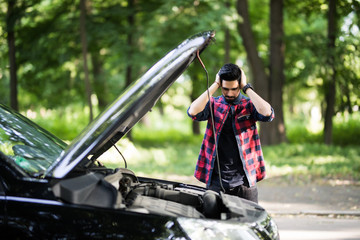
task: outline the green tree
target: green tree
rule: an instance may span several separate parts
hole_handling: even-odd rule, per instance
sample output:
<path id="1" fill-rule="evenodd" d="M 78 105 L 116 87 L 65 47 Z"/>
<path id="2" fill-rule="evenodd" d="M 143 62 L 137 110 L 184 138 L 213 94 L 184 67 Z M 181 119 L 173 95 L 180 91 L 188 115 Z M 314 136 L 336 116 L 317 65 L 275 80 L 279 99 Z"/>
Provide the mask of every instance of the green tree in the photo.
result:
<path id="1" fill-rule="evenodd" d="M 150 23 L 146 36 L 150 36 L 154 39 L 158 39 L 153 46 L 160 47 L 161 45 L 165 49 L 170 49 L 175 46 L 184 38 L 199 32 L 212 29 L 225 29 L 226 22 L 224 13 L 231 15 L 234 10 L 224 11 L 224 3 L 218 2 L 186 1 L 188 0 L 177 1 L 173 0 L 170 1 L 166 0 L 156 11 L 153 19 Z M 209 81 L 213 82 L 215 75 L 223 63 L 225 53 L 224 48 L 224 33 L 220 30 L 216 36 L 216 44 L 207 49 L 201 57 L 208 71 Z M 192 83 L 192 88 L 190 94 L 190 99 L 194 101 L 200 94 L 206 90 L 207 86 L 207 79 L 204 70 L 197 61 L 190 67 L 186 74 L 190 79 Z M 193 134 L 200 134 L 199 123 L 194 121 L 192 124 Z M 151 54 L 154 56 L 161 56 L 158 54 Z"/>
<path id="2" fill-rule="evenodd" d="M 335 100 L 336 88 L 335 90 L 336 82 L 336 72 L 337 72 L 335 60 L 335 42 L 337 35 L 337 16 L 336 12 L 337 4 L 337 0 L 329 0 L 328 21 L 328 42 L 327 46 L 328 50 L 327 59 L 328 64 L 327 71 L 328 76 L 325 80 L 325 91 L 326 109 L 325 113 L 324 136 L 324 140 L 326 144 L 332 144 L 332 129 L 333 123 L 332 119 L 334 115 L 335 111 Z"/>
<path id="3" fill-rule="evenodd" d="M 267 125 L 263 124 L 263 127 L 267 126 L 268 131 L 265 135 L 267 138 L 266 142 L 270 144 L 278 144 L 287 141 L 286 136 L 284 119 L 283 102 L 283 89 L 285 81 L 284 69 L 285 51 L 283 23 L 283 0 L 271 0 L 270 3 L 270 68 L 270 82 L 269 86 L 270 101 L 274 109 L 276 109 L 276 117 L 272 123 Z"/>
<path id="4" fill-rule="evenodd" d="M 276 144 L 286 141 L 285 124 L 284 124 L 282 99 L 283 89 L 283 84 L 285 80 L 284 71 L 284 45 L 283 40 L 284 36 L 283 29 L 283 4 L 282 0 L 271 0 L 270 3 L 270 48 L 270 53 L 269 60 L 265 61 L 261 58 L 258 49 L 258 43 L 255 39 L 249 14 L 249 8 L 247 0 L 237 0 L 237 10 L 242 19 L 242 20 L 238 25 L 238 30 L 243 40 L 243 43 L 246 50 L 248 62 L 249 62 L 256 90 L 263 98 L 271 103 L 276 112 L 276 117 L 273 124 L 261 124 L 261 137 L 263 145 Z M 269 62 L 269 71 L 268 71 L 263 62 Z M 271 72 L 268 76 L 267 72 Z"/>
<path id="5" fill-rule="evenodd" d="M 331 116 L 354 111 L 360 104 L 359 100 L 360 58 L 358 49 L 359 41 L 359 2 L 354 0 L 336 2 L 336 33 L 331 50 L 329 50 L 328 22 L 329 3 L 325 0 L 295 1 L 268 0 L 248 1 L 243 0 L 209 1 L 167 0 L 117 0 L 111 1 L 89 0 L 87 10 L 85 32 L 86 32 L 87 54 L 83 54 L 82 49 L 80 25 L 80 0 L 56 0 L 52 1 L 38 0 L 27 1 L 13 0 L 0 3 L 2 20 L 0 24 L 0 57 L 1 101 L 9 102 L 10 96 L 10 75 L 15 75 L 12 66 L 17 66 L 16 75 L 19 82 L 11 87 L 17 86 L 20 110 L 35 107 L 56 108 L 78 103 L 87 106 L 86 88 L 83 81 L 85 77 L 83 55 L 89 56 L 88 67 L 88 77 L 97 100 L 99 109 L 103 110 L 127 86 L 136 79 L 153 64 L 186 37 L 205 30 L 216 29 L 216 41 L 200 56 L 208 71 L 209 81 L 214 81 L 214 77 L 221 66 L 227 62 L 235 62 L 242 66 L 249 75 L 249 79 L 255 86 L 257 92 L 274 106 L 276 114 L 275 123 L 261 125 L 261 137 L 267 139 L 262 143 L 275 143 L 284 141 L 284 122 L 281 112 L 283 108 L 288 125 L 290 117 L 309 116 L 309 107 L 303 107 L 301 103 L 308 102 L 321 106 L 323 122 Z M 192 100 L 206 90 L 207 84 L 205 72 L 196 59 L 184 76 L 192 82 L 191 96 Z M 13 28 L 15 52 L 8 49 L 9 25 Z M 328 115 L 324 114 L 331 104 L 325 104 L 328 96 L 333 96 L 333 112 Z M 328 94 L 329 86 L 329 82 L 334 82 L 335 90 L 333 94 Z M 8 12 L 9 3 L 14 3 L 11 21 Z M 199 125 L 194 121 L 194 133 L 200 133 Z M 14 63 L 9 64 L 10 58 L 16 59 Z M 326 123 L 326 129 L 333 128 Z M 334 57 L 334 61 L 329 61 L 330 57 Z M 275 128 L 267 130 L 266 126 Z"/>
<path id="6" fill-rule="evenodd" d="M 6 21 L 7 31 L 7 39 L 9 51 L 9 55 L 10 77 L 10 106 L 16 110 L 18 110 L 17 87 L 17 71 L 16 58 L 15 35 L 15 23 L 18 17 L 15 11 L 16 9 L 15 10 L 16 1 L 14 0 L 10 0 L 9 2 L 8 0 L 8 5 Z"/>
<path id="7" fill-rule="evenodd" d="M 18 99 L 18 84 L 17 69 L 18 71 L 16 53 L 17 55 L 16 38 L 16 28 L 17 30 L 16 24 L 19 24 L 20 20 L 25 14 L 27 9 L 34 5 L 39 1 L 26 1 L 9 0 L 7 3 L 6 22 L 5 20 L 6 25 L 5 27 L 6 31 L 6 35 L 8 48 L 9 70 L 10 88 L 10 106 L 18 111 L 19 106 Z"/>
<path id="8" fill-rule="evenodd" d="M 287 92 L 287 102 L 292 103 L 296 101 L 300 102 L 311 101 L 322 105 L 322 117 L 324 124 L 324 141 L 331 144 L 332 128 L 332 122 L 334 115 L 346 112 L 352 112 L 353 106 L 359 106 L 358 90 L 359 80 L 359 69 L 355 63 L 359 58 L 359 51 L 356 50 L 358 41 L 359 33 L 356 21 L 358 21 L 359 5 L 358 1 L 336 1 L 336 7 L 330 7 L 328 1 L 316 0 L 303 2 L 293 1 L 286 1 L 285 11 L 287 12 L 286 27 L 287 34 L 286 39 L 287 52 L 286 53 L 286 72 L 287 80 L 286 84 Z M 311 99 L 307 98 L 309 91 L 316 92 L 316 96 Z"/>
<path id="9" fill-rule="evenodd" d="M 80 0 L 80 29 L 81 41 L 83 60 L 84 75 L 85 75 L 84 79 L 85 85 L 86 98 L 88 103 L 90 113 L 89 116 L 89 121 L 90 123 L 93 119 L 93 105 L 91 99 L 92 90 L 90 81 L 89 77 L 88 62 L 87 60 L 88 56 L 87 38 L 86 27 L 87 6 L 87 1 L 85 0 Z"/>
<path id="10" fill-rule="evenodd" d="M 18 64 L 19 86 L 23 92 L 21 95 L 22 105 L 25 109 L 35 105 L 41 105 L 47 108 L 62 106 L 80 99 L 83 95 L 81 91 L 83 88 L 77 70 L 78 60 L 81 55 L 81 50 L 79 24 L 79 5 L 74 5 L 72 1 L 63 0 L 61 1 L 54 1 L 50 3 L 46 1 L 39 2 L 29 9 L 23 18 L 18 30 L 18 53 Z"/>

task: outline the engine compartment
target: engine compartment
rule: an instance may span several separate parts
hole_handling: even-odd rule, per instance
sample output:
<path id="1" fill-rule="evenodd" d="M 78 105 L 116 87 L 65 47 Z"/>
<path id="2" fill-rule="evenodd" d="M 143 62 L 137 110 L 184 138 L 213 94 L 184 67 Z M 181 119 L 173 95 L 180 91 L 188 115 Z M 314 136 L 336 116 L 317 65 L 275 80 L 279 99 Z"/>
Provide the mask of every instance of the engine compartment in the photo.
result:
<path id="1" fill-rule="evenodd" d="M 53 191 L 56 197 L 60 200 L 67 203 L 86 205 L 109 208 L 120 209 L 147 214 L 155 214 L 165 216 L 199 218 L 222 219 L 224 220 L 236 218 L 242 220 L 251 221 L 267 213 L 259 205 L 236 197 L 221 193 L 220 194 L 203 188 L 190 185 L 147 178 L 138 178 L 130 169 L 120 168 L 111 173 L 104 174 L 104 171 L 92 171 L 86 174 L 62 180 L 53 186 Z"/>

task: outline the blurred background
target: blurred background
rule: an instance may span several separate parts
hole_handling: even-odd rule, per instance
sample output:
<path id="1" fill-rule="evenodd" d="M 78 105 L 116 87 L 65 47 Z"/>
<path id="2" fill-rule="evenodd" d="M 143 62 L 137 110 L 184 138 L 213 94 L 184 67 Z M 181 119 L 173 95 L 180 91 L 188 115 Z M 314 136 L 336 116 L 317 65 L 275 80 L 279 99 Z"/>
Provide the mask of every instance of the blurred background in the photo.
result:
<path id="1" fill-rule="evenodd" d="M 163 56 L 189 36 L 208 30 L 216 30 L 216 39 L 203 53 L 201 57 L 209 73 L 210 85 L 215 79 L 215 75 L 222 65 L 229 62 L 238 64 L 244 71 L 257 92 L 273 106 L 276 116 L 272 123 L 259 125 L 265 160 L 268 164 L 268 177 L 282 177 L 307 181 L 318 179 L 356 182 L 360 181 L 360 97 L 360 53 L 359 49 L 360 4 L 359 0 L 259 0 L 255 1 L 239 0 L 114 0 L 110 1 L 90 0 L 2 0 L 0 7 L 0 102 L 9 105 L 59 137 L 68 142 L 75 138 L 88 123 L 93 119 L 128 86 L 135 81 Z M 148 175 L 172 175 L 191 176 L 194 170 L 206 123 L 192 122 L 186 113 L 190 103 L 206 89 L 208 84 L 205 72 L 196 60 L 159 101 L 155 107 L 118 145 L 126 158 L 130 169 Z M 102 156 L 104 164 L 114 167 L 123 167 L 123 161 L 118 153 L 110 151 Z"/>

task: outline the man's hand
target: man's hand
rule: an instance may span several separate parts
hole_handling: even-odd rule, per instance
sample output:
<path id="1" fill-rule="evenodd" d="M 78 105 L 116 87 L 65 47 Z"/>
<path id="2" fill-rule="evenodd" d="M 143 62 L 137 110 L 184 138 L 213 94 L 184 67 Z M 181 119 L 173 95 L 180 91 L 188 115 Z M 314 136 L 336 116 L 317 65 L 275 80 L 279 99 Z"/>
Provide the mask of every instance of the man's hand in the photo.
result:
<path id="1" fill-rule="evenodd" d="M 219 88 L 221 87 L 221 83 L 219 74 L 217 72 L 215 82 L 215 84 L 216 82 Z"/>
<path id="2" fill-rule="evenodd" d="M 200 112 L 204 109 L 206 105 L 209 100 L 207 91 L 204 92 L 204 93 L 200 95 L 197 99 L 193 101 L 189 108 L 188 113 L 192 116 L 194 116 Z M 215 80 L 209 88 L 209 94 L 212 96 L 217 90 L 217 89 L 221 87 L 221 84 L 220 77 L 217 73 Z"/>
<path id="3" fill-rule="evenodd" d="M 242 89 L 247 83 L 247 79 L 245 74 L 243 70 L 241 68 L 241 74 L 240 89 Z"/>

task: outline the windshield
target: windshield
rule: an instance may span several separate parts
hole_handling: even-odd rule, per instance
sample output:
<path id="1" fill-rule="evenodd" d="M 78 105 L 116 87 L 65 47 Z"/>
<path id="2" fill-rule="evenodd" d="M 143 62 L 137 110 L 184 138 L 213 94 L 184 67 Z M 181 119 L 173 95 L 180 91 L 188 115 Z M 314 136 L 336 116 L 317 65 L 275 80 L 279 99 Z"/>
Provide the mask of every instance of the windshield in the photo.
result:
<path id="1" fill-rule="evenodd" d="M 37 176 L 44 172 L 59 156 L 62 151 L 67 145 L 59 139 L 18 113 L 1 104 L 0 105 L 0 151 L 7 156 L 12 163 L 18 166 L 31 176 Z"/>

